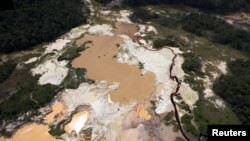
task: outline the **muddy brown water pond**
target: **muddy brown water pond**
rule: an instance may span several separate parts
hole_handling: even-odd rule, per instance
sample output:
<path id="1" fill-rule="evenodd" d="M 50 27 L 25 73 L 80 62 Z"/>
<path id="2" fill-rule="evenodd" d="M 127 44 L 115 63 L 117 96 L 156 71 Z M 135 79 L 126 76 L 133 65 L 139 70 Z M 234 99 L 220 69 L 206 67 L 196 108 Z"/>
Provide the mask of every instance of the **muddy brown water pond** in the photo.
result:
<path id="1" fill-rule="evenodd" d="M 57 102 L 53 104 L 52 107 L 52 112 L 45 117 L 46 122 L 49 123 L 53 121 L 57 115 L 61 113 L 62 115 L 64 107 L 62 103 L 61 102 Z"/>
<path id="2" fill-rule="evenodd" d="M 127 35 L 131 38 L 135 37 L 134 36 L 134 33 L 137 32 L 138 28 L 139 29 L 137 25 L 135 24 L 130 24 L 122 22 L 118 22 L 114 25 L 116 26 L 115 35 L 119 35 L 123 34 Z"/>
<path id="3" fill-rule="evenodd" d="M 72 66 L 76 68 L 87 68 L 87 77 L 93 79 L 101 81 L 101 80 L 105 80 L 110 83 L 115 82 L 121 83 L 118 89 L 111 92 L 111 100 L 115 102 L 125 103 L 131 100 L 143 101 L 146 97 L 151 95 L 154 90 L 154 85 L 155 75 L 152 73 L 147 73 L 141 76 L 141 71 L 138 66 L 134 66 L 126 64 L 120 64 L 115 60 L 114 56 L 118 54 L 119 50 L 117 47 L 117 44 L 122 44 L 123 40 L 118 36 L 109 36 L 101 35 L 97 36 L 93 35 L 85 35 L 84 37 L 76 41 L 76 45 L 80 45 L 89 40 L 93 41 L 89 48 L 82 52 L 81 51 L 81 55 L 72 62 Z M 118 29 L 120 34 L 125 29 Z"/>
<path id="4" fill-rule="evenodd" d="M 48 132 L 48 127 L 45 125 L 40 125 L 33 123 L 28 125 L 27 125 L 21 128 L 14 134 L 12 138 L 8 139 L 0 138 L 0 141 L 60 141 L 62 140 L 58 140 L 51 136 Z"/>

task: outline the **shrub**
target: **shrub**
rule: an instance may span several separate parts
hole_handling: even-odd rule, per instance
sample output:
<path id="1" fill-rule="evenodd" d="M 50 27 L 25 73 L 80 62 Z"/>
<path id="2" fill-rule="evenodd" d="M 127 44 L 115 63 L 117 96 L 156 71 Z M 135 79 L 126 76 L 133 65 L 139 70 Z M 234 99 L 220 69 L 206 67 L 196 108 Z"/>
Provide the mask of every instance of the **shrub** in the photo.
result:
<path id="1" fill-rule="evenodd" d="M 59 137 L 66 132 L 65 130 L 61 128 L 63 123 L 65 120 L 64 120 L 60 122 L 56 125 L 52 125 L 50 128 L 49 133 L 50 134 L 55 137 Z"/>
<path id="2" fill-rule="evenodd" d="M 198 132 L 191 122 L 191 121 L 193 117 L 187 114 L 183 115 L 181 118 L 181 122 L 184 123 L 184 127 L 185 131 L 189 132 L 196 136 L 198 135 Z"/>
<path id="3" fill-rule="evenodd" d="M 172 121 L 174 114 L 174 112 L 172 111 L 168 113 L 164 118 L 166 124 L 167 124 Z"/>
<path id="4" fill-rule="evenodd" d="M 162 39 L 158 39 L 154 41 L 153 46 L 153 47 L 158 49 L 163 47 L 165 46 L 180 47 L 182 44 L 181 40 L 175 36 L 173 35 L 168 35 L 166 38 Z"/>
<path id="5" fill-rule="evenodd" d="M 195 73 L 199 73 L 201 72 L 202 64 L 201 66 L 201 61 L 198 57 L 191 53 L 188 53 L 184 54 L 184 56 L 185 60 L 182 66 L 182 70 L 183 69 L 185 73 L 189 73 L 193 72 Z"/>
<path id="6" fill-rule="evenodd" d="M 132 14 L 130 18 L 131 18 L 131 20 L 136 22 L 143 23 L 149 21 L 153 19 L 156 19 L 160 17 L 156 14 L 151 12 L 150 11 L 143 8 L 137 8 L 139 9 L 135 9 L 137 10 Z"/>
<path id="7" fill-rule="evenodd" d="M 71 61 L 72 60 L 77 57 L 80 56 L 80 53 L 78 52 L 86 50 L 85 49 L 85 47 L 83 46 L 79 47 L 71 47 L 66 50 L 62 55 L 58 57 L 58 61 L 67 60 Z"/>

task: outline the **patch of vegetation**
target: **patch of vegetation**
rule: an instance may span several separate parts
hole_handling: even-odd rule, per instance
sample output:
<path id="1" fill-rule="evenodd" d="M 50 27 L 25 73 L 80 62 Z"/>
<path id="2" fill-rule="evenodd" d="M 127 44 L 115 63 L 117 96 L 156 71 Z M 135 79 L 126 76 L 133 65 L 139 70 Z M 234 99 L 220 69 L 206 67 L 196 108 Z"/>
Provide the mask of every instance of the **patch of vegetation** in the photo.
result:
<path id="1" fill-rule="evenodd" d="M 191 113 L 191 110 L 188 104 L 186 104 L 183 100 L 181 103 L 177 103 L 178 107 L 190 113 Z"/>
<path id="2" fill-rule="evenodd" d="M 178 124 L 175 122 L 173 125 L 172 131 L 175 132 L 179 132 L 180 129 L 179 128 Z"/>
<path id="3" fill-rule="evenodd" d="M 174 112 L 172 111 L 168 113 L 167 114 L 164 118 L 166 124 L 168 124 L 173 120 Z"/>
<path id="4" fill-rule="evenodd" d="M 203 73 L 201 71 L 202 66 L 201 61 L 199 58 L 199 57 L 196 56 L 192 53 L 187 53 L 183 54 L 183 55 L 185 59 L 184 64 L 183 62 L 182 68 L 184 71 L 184 72 L 188 74 L 193 73 L 199 74 Z"/>
<path id="5" fill-rule="evenodd" d="M 18 115 L 25 112 L 32 111 L 44 106 L 49 101 L 55 96 L 60 89 L 53 85 L 49 84 L 43 85 L 44 86 L 38 85 L 37 86 L 37 82 L 30 82 L 30 85 L 27 86 L 20 89 L 15 93 L 8 99 L 0 104 L 0 120 L 7 119 L 9 119 L 8 120 L 17 118 Z"/>
<path id="6" fill-rule="evenodd" d="M 187 74 L 184 79 L 184 82 L 188 83 L 192 89 L 198 92 L 198 93 L 202 93 L 203 89 L 204 91 L 203 84 L 204 84 L 202 80 L 195 80 L 194 76 L 192 75 L 187 76 Z"/>
<path id="7" fill-rule="evenodd" d="M 204 91 L 203 82 L 204 81 L 195 79 L 195 76 L 191 75 L 189 76 L 185 76 L 184 82 L 189 83 L 192 89 L 198 92 L 199 96 L 199 98 L 195 105 L 196 105 L 196 109 L 195 107 L 193 111 L 194 120 L 198 128 L 200 135 L 205 136 L 207 136 L 207 125 L 210 124 L 240 124 L 240 122 L 237 116 L 227 107 L 226 107 L 222 109 L 215 108 L 215 106 L 204 98 L 203 89 Z"/>
<path id="8" fill-rule="evenodd" d="M 196 108 L 194 110 L 194 119 L 197 124 L 199 131 L 201 135 L 207 136 L 207 125 L 215 124 L 218 125 L 228 125 L 237 124 L 241 124 L 241 123 L 238 118 L 232 111 L 232 110 L 227 107 L 223 108 L 225 109 L 220 109 L 213 107 L 215 106 L 203 98 L 203 94 L 199 95 L 199 99 L 196 104 Z"/>
<path id="9" fill-rule="evenodd" d="M 62 125 L 64 121 L 61 122 L 57 124 L 58 125 L 52 126 L 50 127 L 49 134 L 55 137 L 59 137 L 67 131 L 63 130 L 65 129 L 61 127 L 64 127 Z"/>
<path id="10" fill-rule="evenodd" d="M 186 141 L 184 139 L 180 137 L 176 137 L 175 141 Z"/>
<path id="11" fill-rule="evenodd" d="M 207 14 L 195 13 L 188 16 L 183 20 L 183 24 L 182 28 L 186 31 L 193 33 L 199 36 L 210 38 L 214 42 L 226 45 L 228 45 L 238 50 L 249 52 L 250 52 L 250 46 L 249 48 L 250 40 L 250 33 L 244 30 L 236 28 L 225 21 L 216 17 Z"/>
<path id="12" fill-rule="evenodd" d="M 159 49 L 165 46 L 180 47 L 181 45 L 180 39 L 173 35 L 168 35 L 166 38 L 162 39 L 158 39 L 153 42 L 153 47 L 157 49 Z"/>
<path id="13" fill-rule="evenodd" d="M 0 11 L 0 47 L 0 52 L 10 52 L 28 49 L 40 43 L 50 41 L 55 39 L 72 28 L 77 26 L 87 21 L 88 10 L 84 4 L 81 0 L 51 0 L 47 1 L 41 0 L 13 0 L 14 10 Z"/>
<path id="14" fill-rule="evenodd" d="M 181 122 L 184 123 L 191 123 L 191 121 L 193 117 L 191 115 L 187 114 L 183 115 L 181 118 Z"/>
<path id="15" fill-rule="evenodd" d="M 183 99 L 181 95 L 179 93 L 174 97 L 178 100 L 182 100 Z"/>
<path id="16" fill-rule="evenodd" d="M 139 62 L 139 69 L 144 69 L 144 64 L 141 62 Z"/>
<path id="17" fill-rule="evenodd" d="M 55 128 L 51 128 L 49 132 L 52 136 L 57 137 L 59 137 L 66 132 L 65 130 L 57 127 Z"/>
<path id="18" fill-rule="evenodd" d="M 154 19 L 160 18 L 158 17 L 160 16 L 156 14 L 151 12 L 148 10 L 144 8 L 139 8 L 135 10 L 133 14 L 132 14 L 130 18 L 131 18 L 131 20 L 136 22 L 143 23 L 150 21 Z"/>
<path id="19" fill-rule="evenodd" d="M 62 55 L 58 57 L 58 61 L 67 60 L 72 60 L 77 57 L 80 56 L 80 53 L 78 52 L 83 51 L 86 49 L 84 46 L 79 46 L 81 47 L 71 47 L 66 50 Z"/>
<path id="20" fill-rule="evenodd" d="M 184 125 L 184 127 L 185 131 L 189 132 L 193 135 L 197 136 L 200 134 L 198 132 L 191 122 L 191 121 L 193 118 L 194 117 L 188 114 L 186 114 L 181 117 L 181 121 Z"/>
<path id="21" fill-rule="evenodd" d="M 11 62 L 4 62 L 4 63 L 0 65 L 0 83 L 4 82 L 5 80 L 9 78 L 9 77 L 15 69 L 16 65 L 15 63 Z"/>
<path id="22" fill-rule="evenodd" d="M 32 83 L 37 81 L 37 78 L 32 76 L 30 71 L 33 66 L 34 68 L 35 63 L 30 63 L 32 64 L 22 65 L 21 67 L 13 69 L 12 71 L 13 71 L 11 75 L 8 78 L 8 79 L 1 83 L 0 84 L 0 91 L 6 93 L 6 96 L 10 95 L 16 92 L 24 87 L 28 87 Z M 12 61 L 14 64 L 23 63 L 23 61 L 28 60 L 26 59 L 28 58 L 24 59 L 26 56 L 24 57 L 20 57 L 13 60 Z"/>
<path id="23" fill-rule="evenodd" d="M 80 68 L 74 68 L 70 67 L 68 73 L 68 74 L 65 78 L 61 85 L 65 88 L 70 89 L 77 89 L 80 83 L 84 82 L 93 83 L 94 83 L 94 80 L 86 79 L 85 77 L 86 69 Z"/>
<path id="24" fill-rule="evenodd" d="M 58 57 L 58 61 L 66 60 L 71 61 L 77 57 L 81 55 L 80 54 L 79 52 L 83 51 L 87 48 L 86 45 L 92 43 L 92 41 L 86 41 L 86 42 L 79 46 L 71 46 L 66 49 L 66 51 L 64 51 L 62 55 Z"/>
<path id="25" fill-rule="evenodd" d="M 19 89 L 6 100 L 4 102 L 0 103 L 0 122 L 4 119 L 15 119 L 21 114 L 25 113 L 29 111 L 35 111 L 41 107 L 43 107 L 54 98 L 55 95 L 64 88 L 76 89 L 79 85 L 80 83 L 85 82 L 92 83 L 95 81 L 88 79 L 84 78 L 86 70 L 85 69 L 75 68 L 69 67 L 69 71 L 67 76 L 59 86 L 48 84 L 45 85 L 41 85 L 37 84 L 39 75 L 29 81 L 28 84 L 25 85 Z M 33 76 L 28 76 L 31 77 Z"/>
<path id="26" fill-rule="evenodd" d="M 230 73 L 227 75 L 223 75 L 218 78 L 214 83 L 213 88 L 214 92 L 225 100 L 236 114 L 237 114 L 243 125 L 244 124 L 250 124 L 250 107 L 249 109 L 250 103 L 250 75 L 249 77 L 250 71 L 250 62 L 249 60 L 245 61 L 243 60 L 237 60 L 228 64 L 228 66 Z"/>
<path id="27" fill-rule="evenodd" d="M 178 27 L 181 21 L 181 19 L 182 19 L 180 14 L 179 13 L 175 13 L 173 14 L 169 14 L 169 15 L 168 17 L 164 16 L 161 16 L 159 19 L 159 24 L 165 27 L 174 28 Z"/>
<path id="28" fill-rule="evenodd" d="M 170 35 L 174 35 L 178 39 L 180 39 L 181 46 L 180 48 L 184 51 L 192 50 L 191 51 L 196 54 L 194 55 L 201 57 L 203 61 L 204 60 L 217 60 L 217 59 L 226 61 L 230 61 L 232 57 L 235 58 L 240 58 L 245 59 L 247 54 L 238 50 L 237 50 L 226 44 L 224 44 L 218 43 L 214 41 L 206 36 L 198 36 L 182 29 L 182 25 L 185 24 L 185 19 L 188 15 L 189 17 L 189 12 L 184 12 L 187 11 L 191 11 L 190 9 L 186 9 L 165 5 L 161 5 L 163 6 L 148 6 L 148 7 L 153 9 L 157 9 L 157 11 L 165 11 L 166 14 L 159 14 L 160 17 L 156 19 L 151 19 L 150 22 L 157 28 L 158 32 L 159 33 L 149 40 L 154 40 L 158 38 L 162 38 L 166 37 Z M 163 19 L 166 18 L 168 19 L 166 21 L 172 20 L 173 21 L 175 26 L 173 27 L 162 25 L 162 22 L 164 25 Z"/>

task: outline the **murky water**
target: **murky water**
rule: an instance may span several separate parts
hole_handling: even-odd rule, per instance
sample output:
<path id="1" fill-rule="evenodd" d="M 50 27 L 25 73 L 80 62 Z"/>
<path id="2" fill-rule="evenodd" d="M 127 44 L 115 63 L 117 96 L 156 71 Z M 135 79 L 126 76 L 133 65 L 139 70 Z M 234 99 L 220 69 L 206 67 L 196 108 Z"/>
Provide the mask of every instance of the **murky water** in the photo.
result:
<path id="1" fill-rule="evenodd" d="M 120 22 L 118 22 L 114 25 L 116 26 L 115 35 L 119 35 L 123 34 L 127 35 L 132 38 L 133 38 L 134 33 L 137 32 L 138 28 L 139 27 L 135 24 L 131 24 Z"/>
<path id="2" fill-rule="evenodd" d="M 62 103 L 58 102 L 57 102 L 53 104 L 52 107 L 52 112 L 45 117 L 46 122 L 49 123 L 51 122 L 56 118 L 54 117 L 61 118 L 63 117 L 63 108 L 64 108 Z"/>
<path id="3" fill-rule="evenodd" d="M 65 126 L 65 130 L 69 133 L 71 133 L 71 131 L 75 130 L 78 134 L 79 132 L 83 126 L 84 126 L 87 121 L 89 117 L 89 112 L 87 111 L 83 111 L 85 112 L 80 112 L 74 115 L 70 123 L 69 123 Z"/>
<path id="4" fill-rule="evenodd" d="M 134 66 L 126 64 L 121 64 L 116 61 L 114 57 L 118 52 L 117 44 L 122 44 L 123 40 L 117 36 L 106 36 L 102 35 L 98 36 L 90 35 L 86 35 L 81 39 L 77 40 L 76 44 L 80 45 L 89 40 L 93 41 L 92 45 L 89 45 L 89 48 L 81 53 L 81 55 L 72 62 L 73 67 L 78 68 L 87 68 L 87 77 L 96 80 L 106 80 L 109 82 L 116 82 L 120 83 L 120 87 L 116 90 L 111 93 L 111 100 L 115 102 L 119 102 L 124 103 L 128 102 L 131 100 L 135 100 L 140 101 L 145 99 L 146 97 L 151 95 L 154 89 L 154 81 L 155 77 L 153 73 L 146 73 L 145 75 L 141 75 L 141 71 L 138 66 Z"/>
<path id="5" fill-rule="evenodd" d="M 48 133 L 48 127 L 44 125 L 40 125 L 33 123 L 34 124 L 30 124 L 21 128 L 14 134 L 12 138 L 8 139 L 0 138 L 0 141 L 61 141 L 54 138 Z"/>

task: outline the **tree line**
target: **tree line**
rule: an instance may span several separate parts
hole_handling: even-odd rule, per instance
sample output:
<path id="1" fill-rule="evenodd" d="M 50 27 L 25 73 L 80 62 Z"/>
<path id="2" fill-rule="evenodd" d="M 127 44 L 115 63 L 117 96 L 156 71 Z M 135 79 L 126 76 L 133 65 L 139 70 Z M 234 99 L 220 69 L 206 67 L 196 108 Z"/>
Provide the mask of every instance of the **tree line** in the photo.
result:
<path id="1" fill-rule="evenodd" d="M 250 124 L 250 74 L 250 60 L 244 61 L 246 60 L 236 60 L 236 61 L 229 63 L 228 66 L 230 73 L 227 75 L 223 75 L 218 78 L 213 85 L 213 89 L 215 93 L 223 98 L 238 116 L 242 123 L 245 124 Z"/>
<path id="2" fill-rule="evenodd" d="M 250 0 L 209 0 L 124 0 L 124 3 L 130 6 L 144 6 L 149 4 L 153 5 L 160 4 L 175 4 L 184 5 L 196 8 L 209 12 L 213 12 L 226 13 L 238 11 L 245 11 L 249 12 L 250 8 Z"/>
<path id="3" fill-rule="evenodd" d="M 184 19 L 182 23 L 182 29 L 189 32 L 196 34 L 196 35 L 210 38 L 213 41 L 217 43 L 228 45 L 236 49 L 243 51 L 250 52 L 250 46 L 249 48 L 250 42 L 250 33 L 242 29 L 236 28 L 225 21 L 221 19 L 211 15 L 198 13 L 194 13 L 184 18 Z"/>
<path id="4" fill-rule="evenodd" d="M 13 0 L 14 10 L 0 11 L 0 52 L 10 52 L 28 49 L 40 43 L 53 40 L 57 37 L 74 27 L 75 27 L 87 21 L 88 10 L 84 4 L 81 0 Z"/>
<path id="5" fill-rule="evenodd" d="M 136 7 L 148 5 L 170 4 L 180 5 L 184 5 L 200 9 L 207 12 L 229 13 L 231 12 L 240 11 L 244 11 L 249 12 L 250 10 L 250 0 L 207 0 L 124 0 L 123 2 L 124 4 L 129 6 Z M 98 2 L 105 4 L 109 3 L 112 0 L 95 0 Z"/>

